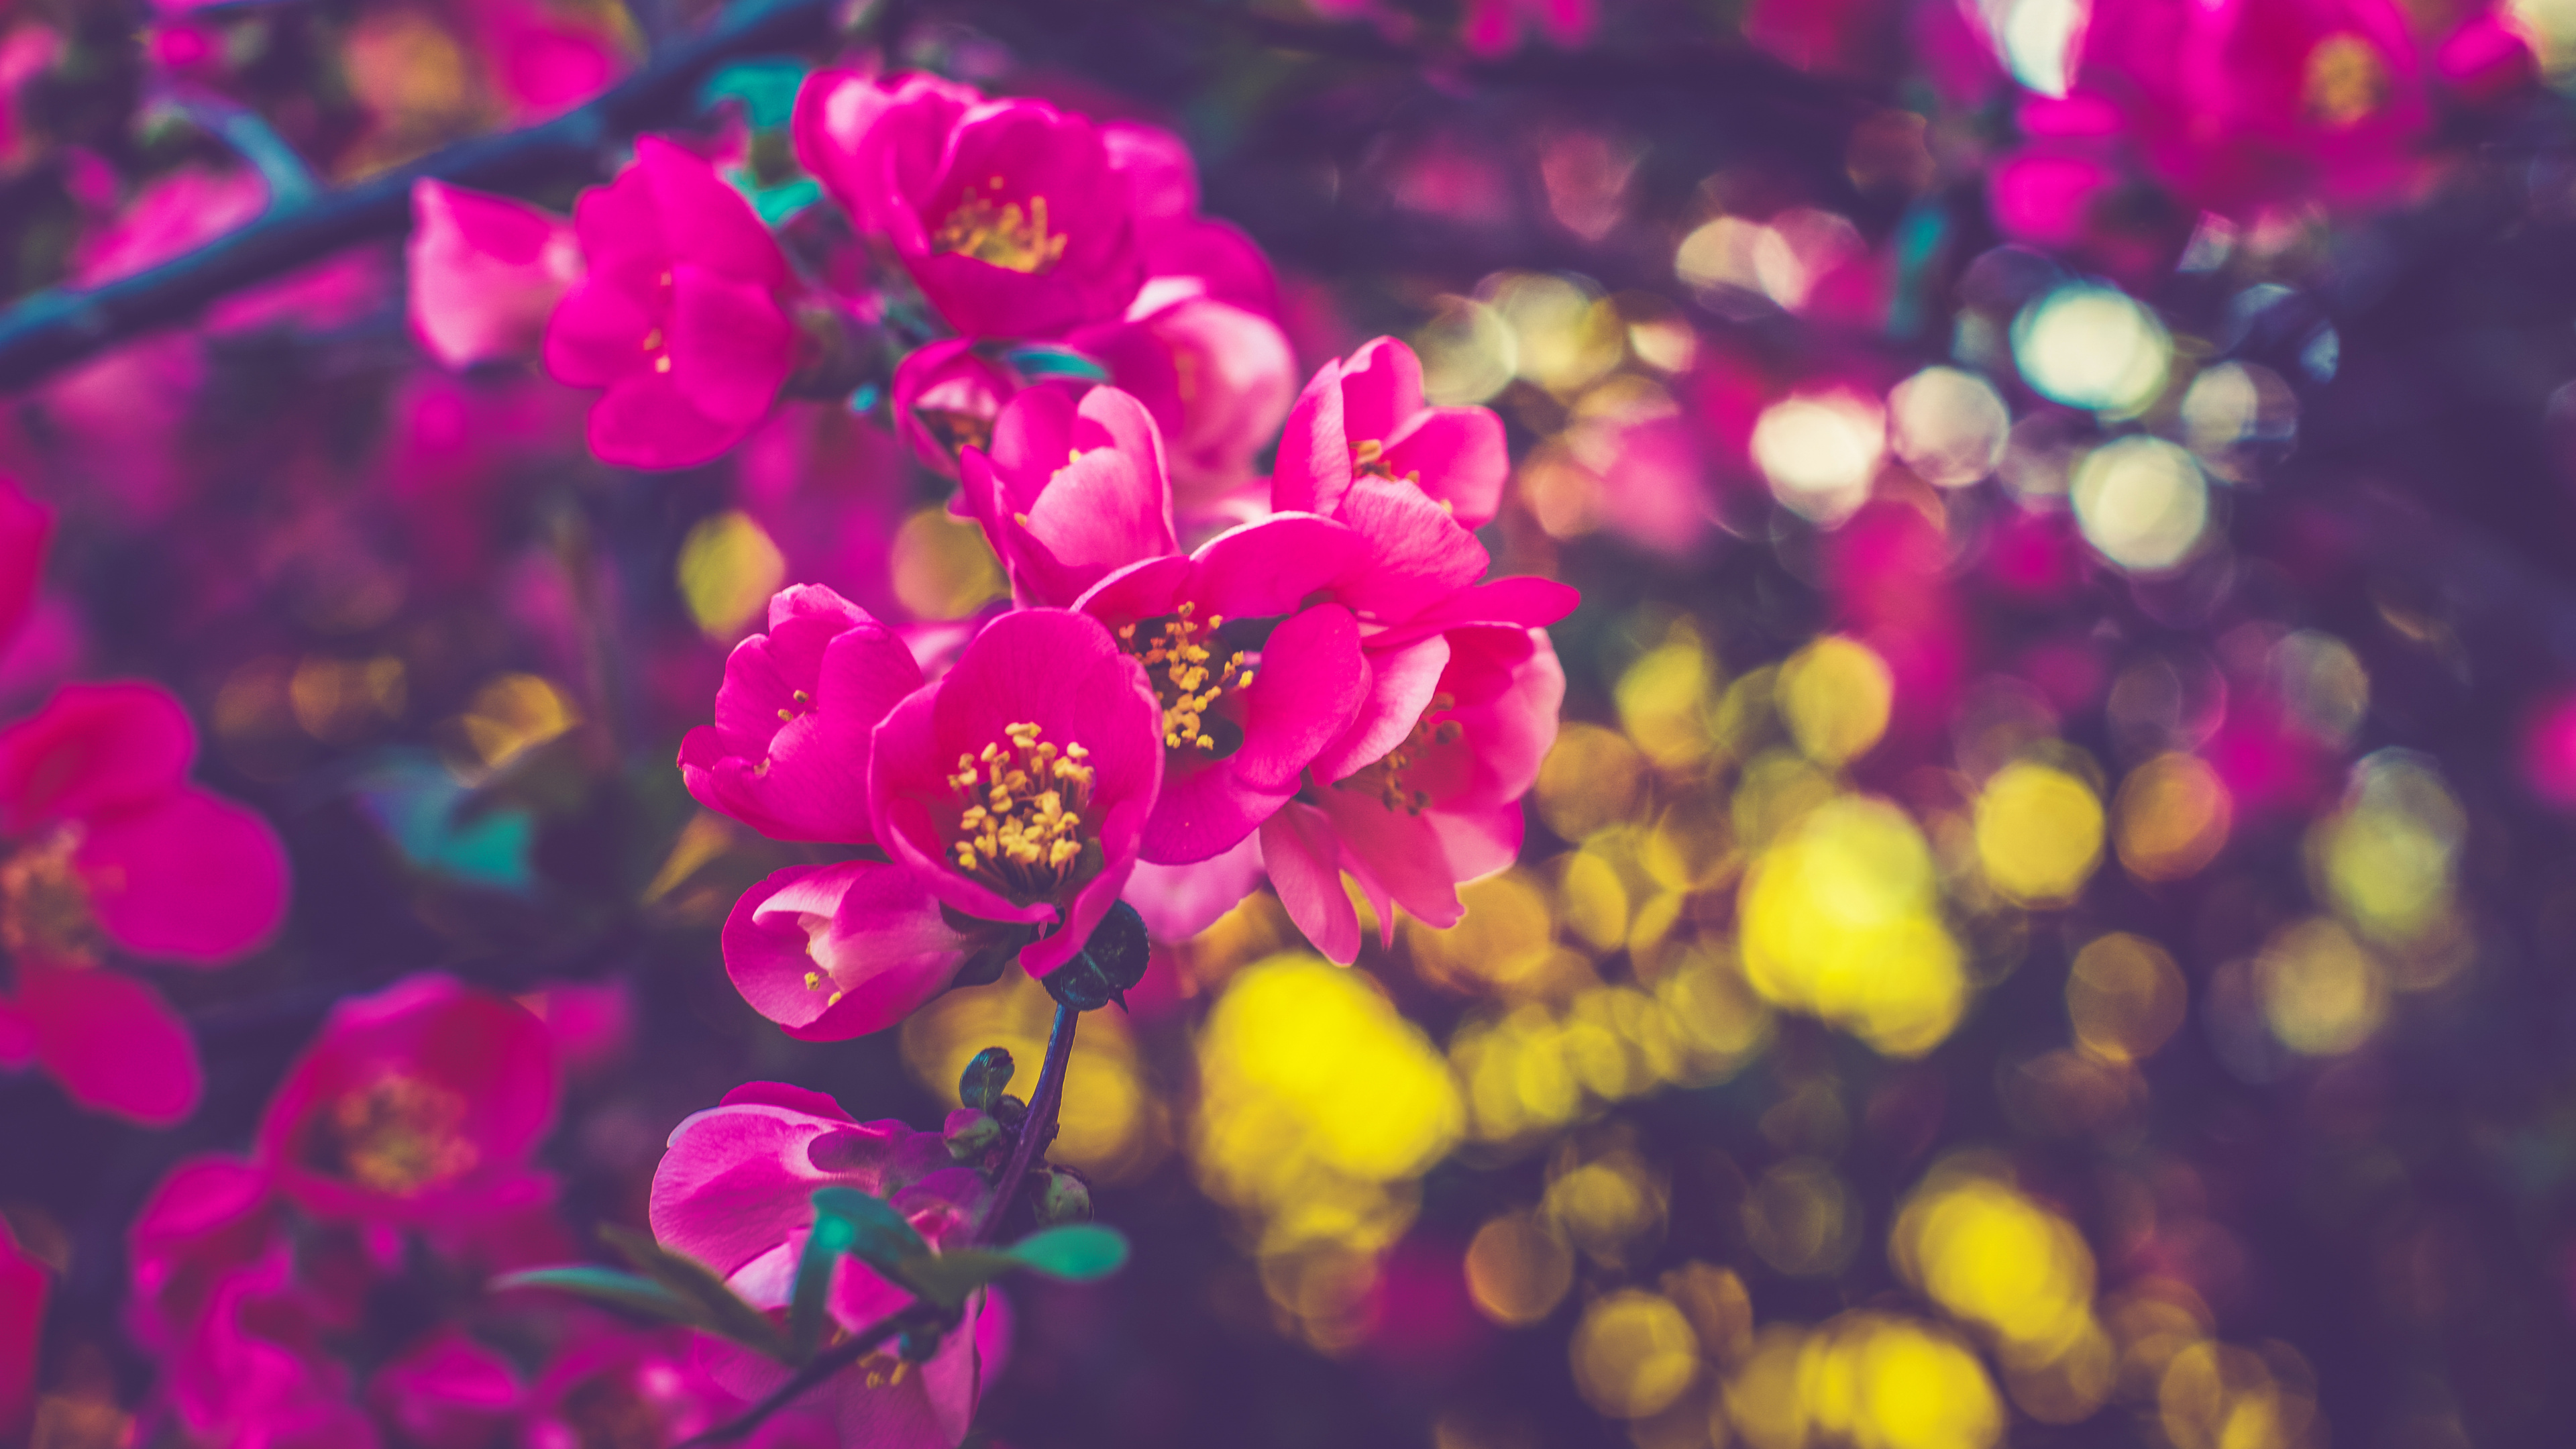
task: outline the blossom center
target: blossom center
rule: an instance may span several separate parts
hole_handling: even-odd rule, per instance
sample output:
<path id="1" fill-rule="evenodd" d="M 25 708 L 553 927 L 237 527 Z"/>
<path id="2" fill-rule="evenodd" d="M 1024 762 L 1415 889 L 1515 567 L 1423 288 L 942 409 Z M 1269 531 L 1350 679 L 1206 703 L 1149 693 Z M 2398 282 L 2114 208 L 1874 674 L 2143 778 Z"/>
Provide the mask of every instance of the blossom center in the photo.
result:
<path id="1" fill-rule="evenodd" d="M 2343 33 L 2328 38 L 2311 49 L 2304 67 L 2302 99 L 2309 118 L 2327 127 L 2344 127 L 2363 119 L 2381 107 L 2386 95 L 2387 68 L 2376 50 L 2358 35 Z"/>
<path id="2" fill-rule="evenodd" d="M 1046 273 L 1060 260 L 1068 239 L 1062 234 L 1049 234 L 1047 198 L 1031 196 L 1025 209 L 1018 203 L 998 200 L 1003 178 L 996 176 L 989 182 L 994 193 L 990 197 L 970 188 L 930 240 L 934 251 L 964 255 L 1006 269 L 1026 274 Z"/>
<path id="3" fill-rule="evenodd" d="M 1376 795 L 1390 812 L 1398 810 L 1417 816 L 1431 804 L 1431 794 L 1408 783 L 1406 772 L 1421 760 L 1430 748 L 1455 743 L 1464 733 L 1464 725 L 1453 719 L 1435 721 L 1434 716 L 1455 708 L 1456 701 L 1453 695 L 1438 693 L 1404 739 L 1380 759 L 1336 783 L 1338 787 Z"/>
<path id="4" fill-rule="evenodd" d="M 1060 748 L 1042 739 L 1043 729 L 1035 723 L 1017 723 L 1005 728 L 1005 740 L 987 744 L 979 754 L 959 754 L 956 773 L 949 777 L 960 803 L 959 834 L 949 849 L 956 867 L 1020 903 L 1050 897 L 1076 876 L 1086 854 L 1085 819 L 1094 778 L 1088 750 L 1077 741 Z"/>
<path id="5" fill-rule="evenodd" d="M 62 966 L 95 959 L 104 943 L 91 908 L 90 887 L 75 869 L 73 858 L 84 836 L 79 823 L 65 823 L 28 842 L 0 863 L 0 941 L 12 957 L 33 955 Z"/>
<path id="6" fill-rule="evenodd" d="M 319 1125 L 313 1163 L 376 1191 L 407 1195 L 454 1180 L 473 1169 L 480 1152 L 462 1130 L 467 1111 L 465 1099 L 456 1092 L 407 1074 L 388 1074 L 333 1101 Z"/>
<path id="7" fill-rule="evenodd" d="M 1183 603 L 1175 614 L 1121 627 L 1117 632 L 1123 647 L 1144 665 L 1161 707 L 1166 748 L 1215 752 L 1219 742 L 1205 730 L 1206 717 L 1226 690 L 1247 688 L 1256 677 L 1240 651 L 1229 651 L 1221 660 L 1210 645 L 1225 622 L 1223 615 L 1211 615 L 1203 622 L 1195 618 L 1195 604 Z"/>

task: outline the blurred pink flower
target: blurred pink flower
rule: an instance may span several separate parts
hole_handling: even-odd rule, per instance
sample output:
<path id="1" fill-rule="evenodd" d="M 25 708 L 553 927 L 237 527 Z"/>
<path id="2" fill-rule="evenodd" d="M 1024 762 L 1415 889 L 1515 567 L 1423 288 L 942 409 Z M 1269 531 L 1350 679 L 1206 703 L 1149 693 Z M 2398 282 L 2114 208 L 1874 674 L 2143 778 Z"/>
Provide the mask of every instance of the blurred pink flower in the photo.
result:
<path id="1" fill-rule="evenodd" d="M 896 365 L 890 385 L 890 409 L 898 432 L 917 458 L 944 477 L 957 476 L 959 451 L 967 447 L 990 449 L 998 417 L 1023 384 L 1014 370 L 979 349 L 975 339 L 953 338 L 934 342 L 908 353 Z"/>
<path id="2" fill-rule="evenodd" d="M 1525 30 L 1534 27 L 1553 45 L 1573 50 L 1587 43 L 1599 22 L 1595 0 L 1468 0 L 1461 28 L 1461 41 L 1472 55 L 1490 58 L 1510 53 L 1521 45 Z"/>
<path id="3" fill-rule="evenodd" d="M 808 78 L 792 124 L 799 158 L 864 231 L 884 237 L 931 305 L 960 333 L 970 337 L 1048 335 L 1121 315 L 1144 278 L 1128 190 L 1116 182 L 1097 127 L 1035 99 L 986 100 L 968 88 L 913 75 L 883 81 L 828 70 Z"/>
<path id="4" fill-rule="evenodd" d="M 585 268 L 571 222 L 520 202 L 454 187 L 425 178 L 413 185 L 414 230 L 407 246 L 410 285 L 409 314 L 414 333 L 433 357 L 453 370 L 479 362 L 535 356 L 543 341 L 548 317 L 566 290 L 580 281 Z"/>
<path id="5" fill-rule="evenodd" d="M 25 1429 L 33 1407 L 36 1360 L 50 1286 L 50 1275 L 45 1265 L 20 1249 L 5 1220 L 0 1220 L 0 1438 L 10 1438 Z"/>
<path id="6" fill-rule="evenodd" d="M 956 501 L 983 529 L 1011 578 L 1015 595 L 1023 605 L 1063 607 L 1116 568 L 1177 550 L 1161 432 L 1137 399 L 1115 388 L 1097 386 L 1077 401 L 1061 388 L 1036 388 L 1019 394 L 997 419 L 990 450 L 969 446 L 961 455 L 961 488 Z"/>
<path id="7" fill-rule="evenodd" d="M 638 141 L 636 160 L 611 183 L 582 193 L 573 218 L 588 273 L 563 296 L 546 329 L 543 359 L 550 374 L 571 386 L 605 390 L 590 413 L 591 450 L 604 461 L 633 467 L 676 468 L 709 461 L 745 438 L 764 417 L 797 364 L 800 340 L 782 302 L 792 281 L 783 252 L 744 198 L 720 178 L 708 162 L 654 136 Z"/>
<path id="8" fill-rule="evenodd" d="M 528 1160 L 551 1125 L 557 1105 L 558 1066 L 545 1026 L 519 1004 L 439 975 L 421 975 L 338 1005 L 271 1099 L 256 1138 L 256 1157 L 283 1196 L 317 1217 L 393 1225 L 461 1226 L 470 1219 L 499 1217 L 545 1197 L 552 1188 Z"/>
<path id="9" fill-rule="evenodd" d="M 40 1064 L 84 1105 L 159 1126 L 176 1122 L 194 1110 L 201 1085 L 195 1048 L 185 1025 L 153 987 L 97 964 L 108 949 L 190 966 L 213 967 L 253 947 L 277 928 L 285 908 L 288 868 L 275 834 L 257 814 L 185 782 L 196 747 L 194 728 L 179 703 L 157 684 L 116 683 L 65 686 L 31 717 L 0 731 L 0 828 L 14 848 L 0 864 L 0 932 L 18 966 L 14 997 L 0 998 L 0 1065 Z"/>

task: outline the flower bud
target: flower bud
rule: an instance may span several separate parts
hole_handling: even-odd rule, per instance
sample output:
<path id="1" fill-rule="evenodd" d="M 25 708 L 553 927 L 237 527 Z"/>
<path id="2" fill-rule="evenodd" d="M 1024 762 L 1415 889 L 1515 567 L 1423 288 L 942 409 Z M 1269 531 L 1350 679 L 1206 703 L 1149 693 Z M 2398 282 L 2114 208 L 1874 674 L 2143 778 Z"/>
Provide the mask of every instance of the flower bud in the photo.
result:
<path id="1" fill-rule="evenodd" d="M 981 1155 L 1002 1139 L 1004 1130 L 1001 1122 L 990 1112 L 975 1108 L 960 1108 L 949 1113 L 943 1126 L 943 1135 L 949 1154 L 959 1162 L 968 1162 Z"/>
<path id="2" fill-rule="evenodd" d="M 1046 1171 L 1038 1190 L 1035 1207 L 1037 1221 L 1041 1227 L 1086 1223 L 1092 1220 L 1091 1196 L 1086 1182 L 1071 1169 L 1053 1168 Z"/>

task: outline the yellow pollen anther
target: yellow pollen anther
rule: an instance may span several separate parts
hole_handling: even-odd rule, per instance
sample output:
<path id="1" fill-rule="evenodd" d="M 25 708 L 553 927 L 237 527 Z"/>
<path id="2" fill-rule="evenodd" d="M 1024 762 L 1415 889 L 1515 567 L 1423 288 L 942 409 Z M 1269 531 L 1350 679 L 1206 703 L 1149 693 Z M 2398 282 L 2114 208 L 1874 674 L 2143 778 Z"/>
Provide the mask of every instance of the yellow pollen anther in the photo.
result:
<path id="1" fill-rule="evenodd" d="M 1241 652 L 1231 652 L 1220 661 L 1208 644 L 1225 622 L 1221 614 L 1210 615 L 1204 622 L 1195 619 L 1195 604 L 1182 603 L 1173 615 L 1159 622 L 1147 620 L 1140 638 L 1138 625 L 1124 626 L 1117 632 L 1123 646 L 1145 666 L 1162 708 L 1165 747 L 1213 752 L 1217 741 L 1205 731 L 1205 718 L 1223 694 L 1249 686 L 1252 678 Z"/>
<path id="2" fill-rule="evenodd" d="M 992 181 L 993 197 L 970 190 L 950 213 L 930 241 L 934 252 L 966 255 L 996 266 L 1026 274 L 1046 273 L 1062 258 L 1068 238 L 1061 234 L 1049 235 L 1048 203 L 1044 195 L 1029 198 L 1025 212 L 1019 202 L 996 203 L 1004 182 L 997 176 Z"/>
<path id="3" fill-rule="evenodd" d="M 1451 745 L 1463 737 L 1464 724 L 1454 719 L 1435 721 L 1433 717 L 1456 708 L 1456 697 L 1444 692 L 1436 695 L 1403 741 L 1379 760 L 1337 783 L 1337 788 L 1354 789 L 1374 794 L 1389 811 L 1401 810 L 1417 816 L 1433 801 L 1430 792 L 1409 786 L 1404 773 L 1421 759 L 1426 747 Z"/>
<path id="4" fill-rule="evenodd" d="M 1043 729 L 1023 722 L 1006 727 L 1007 744 L 989 744 L 977 755 L 960 754 L 956 773 L 948 777 L 959 799 L 958 836 L 949 848 L 956 866 L 1016 900 L 1027 901 L 1055 894 L 1079 865 L 1086 845 L 1081 829 L 1095 775 L 1086 748 L 1076 741 L 1060 748 L 1042 738 Z"/>
<path id="5" fill-rule="evenodd" d="M 654 371 L 659 374 L 666 374 L 672 370 L 672 359 L 666 354 L 656 356 L 654 363 Z"/>

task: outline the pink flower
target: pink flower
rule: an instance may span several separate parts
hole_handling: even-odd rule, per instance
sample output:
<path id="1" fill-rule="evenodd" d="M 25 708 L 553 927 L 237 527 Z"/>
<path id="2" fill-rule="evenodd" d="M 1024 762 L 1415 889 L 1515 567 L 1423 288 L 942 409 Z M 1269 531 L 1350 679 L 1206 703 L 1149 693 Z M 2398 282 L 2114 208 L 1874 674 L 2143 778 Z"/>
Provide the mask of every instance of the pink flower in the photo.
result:
<path id="1" fill-rule="evenodd" d="M 1344 360 L 1326 363 L 1308 383 L 1290 414 L 1273 478 L 1273 507 L 1332 516 L 1346 494 L 1364 478 L 1405 482 L 1444 507 L 1460 526 L 1472 530 L 1493 519 L 1511 468 L 1502 424 L 1494 412 L 1480 407 L 1429 407 L 1425 401 L 1419 360 L 1407 345 L 1393 338 L 1378 338 Z"/>
<path id="2" fill-rule="evenodd" d="M 877 729 L 870 766 L 870 796 L 881 843 L 930 895 L 967 917 L 1055 929 L 1024 947 L 1019 958 L 1031 975 L 1046 975 L 1079 952 L 1128 879 L 1163 776 L 1163 712 L 1141 666 L 1097 620 L 1053 608 L 1005 614 L 979 633 L 944 677 L 907 697 Z"/>
<path id="3" fill-rule="evenodd" d="M 1062 608 L 1117 567 L 1177 551 L 1161 433 L 1137 399 L 1115 388 L 1097 387 L 1077 401 L 1060 388 L 1033 388 L 1014 399 L 997 420 L 990 451 L 970 446 L 961 454 L 961 504 L 983 527 L 1023 603 Z"/>
<path id="4" fill-rule="evenodd" d="M 1112 575 L 1083 597 L 1077 607 L 1112 628 L 1122 648 L 1142 665 L 1159 707 L 1164 758 L 1162 784 L 1143 832 L 1142 858 L 1165 865 L 1207 860 L 1236 846 L 1295 793 L 1306 767 L 1348 727 L 1369 689 L 1358 621 L 1341 604 L 1306 602 L 1361 561 L 1366 541 L 1349 528 L 1308 515 L 1278 515 L 1226 532 L 1191 555 L 1152 558 Z"/>
<path id="5" fill-rule="evenodd" d="M 906 355 L 895 367 L 889 391 L 891 410 L 898 432 L 917 458 L 942 476 L 956 477 L 960 450 L 970 446 L 989 450 L 999 415 L 1023 385 L 1015 371 L 979 350 L 973 339 L 951 338 L 929 344 Z"/>
<path id="6" fill-rule="evenodd" d="M 523 1390 L 509 1361 L 452 1327 L 440 1327 L 375 1374 L 367 1389 L 367 1398 L 377 1414 L 395 1430 L 403 1442 L 427 1449 L 476 1449 L 494 1442 L 518 1414 Z"/>
<path id="7" fill-rule="evenodd" d="M 864 231 L 884 237 L 927 299 L 958 332 L 968 337 L 1043 336 L 1121 315 L 1144 276 L 1127 188 L 1117 183 L 1098 130 L 1086 119 L 1029 99 L 986 100 L 964 87 L 912 75 L 881 82 L 845 72 L 817 72 L 800 95 L 792 128 L 799 158 Z"/>
<path id="8" fill-rule="evenodd" d="M 1283 332 L 1273 318 L 1211 295 L 1197 278 L 1156 278 L 1140 292 L 1127 320 L 1081 329 L 1067 336 L 1068 345 L 1106 364 L 1119 386 L 1144 404 L 1170 442 L 1169 466 L 1176 487 L 1194 496 L 1213 493 L 1251 477 L 1252 460 L 1280 426 L 1296 394 L 1295 359 Z"/>
<path id="9" fill-rule="evenodd" d="M 10 845 L 0 864 L 0 932 L 18 966 L 15 999 L 0 998 L 0 1064 L 41 1063 L 76 1101 L 138 1121 L 165 1126 L 192 1112 L 201 1087 L 196 1053 L 186 1028 L 154 988 L 96 964 L 107 949 L 198 967 L 217 966 L 272 934 L 283 916 L 288 879 L 283 851 L 267 824 L 247 809 L 185 783 L 195 748 L 194 729 L 177 701 L 155 684 L 119 683 L 66 686 L 32 717 L 0 731 L 0 834 Z"/>
<path id="10" fill-rule="evenodd" d="M 784 1309 L 812 1219 L 811 1195 L 819 1187 L 841 1184 L 889 1200 L 935 1249 L 963 1245 L 990 1190 L 978 1172 L 953 1165 L 939 1134 L 914 1132 L 899 1121 L 855 1122 L 828 1095 L 782 1084 L 753 1082 L 728 1094 L 721 1106 L 692 1116 L 675 1129 L 651 1190 L 650 1222 L 662 1245 L 705 1262 L 757 1307 Z M 834 1381 L 843 1443 L 947 1448 L 963 1441 L 983 1386 L 999 1376 L 1005 1359 L 1009 1319 L 997 1292 L 970 1298 L 965 1318 L 925 1365 L 904 1365 L 889 1347 Z M 827 1303 L 833 1320 L 851 1333 L 869 1329 L 911 1298 L 853 1257 L 843 1259 Z M 711 1369 L 746 1396 L 766 1391 L 785 1371 L 725 1346 L 708 1345 Z"/>
<path id="11" fill-rule="evenodd" d="M 769 633 L 751 636 L 733 649 L 716 699 L 714 724 L 693 729 L 684 739 L 678 760 L 686 786 L 702 804 L 742 821 L 774 839 L 868 844 L 876 838 L 868 812 L 866 779 L 871 733 L 894 704 L 922 685 L 922 671 L 900 638 L 876 619 L 821 585 L 800 585 L 783 590 L 770 601 Z"/>
<path id="12" fill-rule="evenodd" d="M 583 193 L 573 219 L 588 270 L 558 304 L 545 332 L 544 359 L 548 371 L 564 384 L 605 390 L 590 414 L 590 447 L 604 461 L 634 467 L 675 468 L 708 461 L 743 439 L 764 416 L 798 362 L 798 335 L 782 303 L 792 283 L 784 255 L 744 198 L 721 179 L 709 162 L 650 135 L 639 140 L 635 162 L 609 184 Z"/>
<path id="13" fill-rule="evenodd" d="M 220 1285 L 231 1274 L 258 1260 L 273 1245 L 279 1222 L 268 1173 L 252 1161 L 227 1155 L 204 1155 L 183 1160 L 165 1175 L 127 1230 L 130 1289 L 127 1328 L 145 1346 L 165 1355 L 192 1335 Z"/>
<path id="14" fill-rule="evenodd" d="M 319 1217 L 453 1228 L 515 1209 L 551 1190 L 527 1160 L 551 1124 L 557 1102 L 557 1065 L 545 1026 L 514 1001 L 466 987 L 448 976 L 424 975 L 406 979 L 371 996 L 342 1001 L 272 1097 L 257 1136 L 257 1157 L 284 1196 Z"/>
<path id="15" fill-rule="evenodd" d="M 25 1427 L 33 1406 L 36 1359 L 50 1285 L 50 1275 L 44 1264 L 20 1250 L 5 1221 L 0 1221 L 0 1437 L 12 1436 Z"/>
<path id="16" fill-rule="evenodd" d="M 945 990 L 987 935 L 962 932 L 942 913 L 941 904 L 909 870 L 884 861 L 862 861 L 781 869 L 742 896 L 728 917 L 720 940 L 728 975 L 750 1006 L 797 1038 L 813 1040 L 845 1040 L 892 1026 Z"/>
<path id="17" fill-rule="evenodd" d="M 413 188 L 414 231 L 407 245 L 410 320 L 416 337 L 443 366 L 461 370 L 477 362 L 534 356 L 541 344 L 549 316 L 566 290 L 581 280 L 584 269 L 581 249 L 569 221 L 523 203 L 448 186 L 424 177 Z"/>
<path id="18" fill-rule="evenodd" d="M 1543 630 L 1473 624 L 1372 653 L 1373 687 L 1358 720 L 1312 766 L 1309 786 L 1260 827 L 1263 861 L 1284 908 L 1321 952 L 1340 963 L 1355 959 L 1359 944 L 1358 916 L 1340 881 L 1345 870 L 1355 878 L 1391 937 L 1394 905 L 1441 929 L 1461 919 L 1457 885 L 1508 866 L 1517 853 L 1524 828 L 1520 803 L 1555 735 L 1565 677 Z"/>

